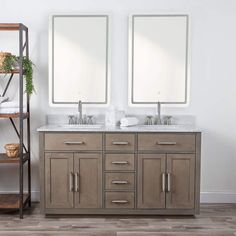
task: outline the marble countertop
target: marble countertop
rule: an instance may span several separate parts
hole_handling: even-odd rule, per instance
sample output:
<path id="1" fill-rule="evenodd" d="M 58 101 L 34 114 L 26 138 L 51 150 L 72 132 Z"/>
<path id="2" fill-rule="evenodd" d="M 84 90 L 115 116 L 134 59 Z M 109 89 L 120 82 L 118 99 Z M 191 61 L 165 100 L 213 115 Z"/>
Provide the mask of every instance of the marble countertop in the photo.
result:
<path id="1" fill-rule="evenodd" d="M 53 124 L 49 125 L 46 125 L 41 127 L 36 130 L 39 132 L 200 132 L 202 131 L 198 128 L 192 125 L 150 125 L 152 126 L 144 125 L 140 125 L 128 127 L 118 127 L 120 126 L 112 127 L 107 127 L 103 125 L 99 127 L 94 128 L 86 127 L 72 127 L 68 127 L 68 125 L 59 124 L 51 125 Z"/>

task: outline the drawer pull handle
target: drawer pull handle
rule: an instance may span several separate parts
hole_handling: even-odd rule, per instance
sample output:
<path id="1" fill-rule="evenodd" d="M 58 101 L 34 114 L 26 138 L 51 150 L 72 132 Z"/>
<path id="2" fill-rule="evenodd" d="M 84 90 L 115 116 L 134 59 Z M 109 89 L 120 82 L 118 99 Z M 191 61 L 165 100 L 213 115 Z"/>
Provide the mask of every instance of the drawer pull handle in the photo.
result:
<path id="1" fill-rule="evenodd" d="M 69 141 L 65 141 L 64 144 L 69 145 L 81 145 L 86 143 L 83 141 L 74 141 L 76 142 Z"/>
<path id="2" fill-rule="evenodd" d="M 113 200 L 110 202 L 117 204 L 127 204 L 129 202 L 126 200 Z"/>
<path id="3" fill-rule="evenodd" d="M 76 172 L 74 175 L 75 181 L 75 192 L 79 192 L 79 173 Z"/>
<path id="4" fill-rule="evenodd" d="M 128 184 L 128 181 L 124 180 L 112 180 L 111 183 L 114 184 Z"/>
<path id="5" fill-rule="evenodd" d="M 165 192 L 166 186 L 166 174 L 164 173 L 162 173 L 162 192 Z"/>
<path id="6" fill-rule="evenodd" d="M 112 144 L 115 145 L 127 145 L 130 143 L 127 141 L 113 141 Z"/>
<path id="7" fill-rule="evenodd" d="M 112 164 L 121 165 L 125 165 L 129 163 L 128 161 L 112 161 Z"/>
<path id="8" fill-rule="evenodd" d="M 74 191 L 73 184 L 73 178 L 74 174 L 71 172 L 69 176 L 69 191 L 72 192 Z"/>
<path id="9" fill-rule="evenodd" d="M 168 142 L 160 141 L 159 143 L 159 141 L 155 144 L 160 145 L 175 145 L 178 143 L 176 142 Z"/>
<path id="10" fill-rule="evenodd" d="M 167 191 L 170 192 L 171 192 L 171 173 L 167 173 Z"/>

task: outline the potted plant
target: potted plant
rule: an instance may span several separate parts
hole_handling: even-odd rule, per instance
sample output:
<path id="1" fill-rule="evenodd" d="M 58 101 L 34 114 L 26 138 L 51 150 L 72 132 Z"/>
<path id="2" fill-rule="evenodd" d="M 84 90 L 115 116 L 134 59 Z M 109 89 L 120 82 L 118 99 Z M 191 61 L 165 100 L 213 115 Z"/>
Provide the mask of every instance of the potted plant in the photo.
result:
<path id="1" fill-rule="evenodd" d="M 25 92 L 29 95 L 31 95 L 35 90 L 33 82 L 33 67 L 34 65 L 32 61 L 24 56 L 23 59 L 23 66 L 25 82 Z M 19 57 L 10 53 L 2 52 L 0 52 L 0 70 L 4 71 L 4 72 L 8 73 L 15 69 L 17 69 L 19 66 Z"/>

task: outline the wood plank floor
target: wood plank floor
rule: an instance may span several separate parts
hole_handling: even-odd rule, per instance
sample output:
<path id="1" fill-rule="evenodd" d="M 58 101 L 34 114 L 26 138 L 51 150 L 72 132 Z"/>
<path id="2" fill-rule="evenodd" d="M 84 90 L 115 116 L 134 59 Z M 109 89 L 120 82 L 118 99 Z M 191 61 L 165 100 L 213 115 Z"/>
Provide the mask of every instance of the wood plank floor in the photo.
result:
<path id="1" fill-rule="evenodd" d="M 154 236 L 171 236 L 175 235 L 180 236 L 210 236 L 223 236 L 236 235 L 236 204 L 205 204 L 201 206 L 201 213 L 198 217 L 158 216 L 136 216 L 138 217 L 132 216 L 99 216 L 95 217 L 87 216 L 65 217 L 45 218 L 39 211 L 39 204 L 33 204 L 33 207 L 29 210 L 25 210 L 25 216 L 23 220 L 20 220 L 17 212 L 0 212 L 0 235 L 9 236 L 21 235 L 28 236 L 34 235 L 41 236 L 51 235 L 64 236 L 73 236 L 77 235 L 82 236 Z"/>

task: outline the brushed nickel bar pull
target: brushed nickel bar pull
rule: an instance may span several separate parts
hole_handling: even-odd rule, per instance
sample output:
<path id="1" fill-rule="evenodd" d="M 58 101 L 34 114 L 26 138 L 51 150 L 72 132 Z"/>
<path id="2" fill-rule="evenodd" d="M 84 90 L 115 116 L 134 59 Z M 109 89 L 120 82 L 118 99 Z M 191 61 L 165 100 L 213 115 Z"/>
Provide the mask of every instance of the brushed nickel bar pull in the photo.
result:
<path id="1" fill-rule="evenodd" d="M 70 172 L 69 179 L 69 191 L 72 192 L 74 191 L 73 184 L 73 174 L 74 173 Z"/>
<path id="2" fill-rule="evenodd" d="M 117 204 L 127 204 L 129 202 L 126 200 L 113 200 L 110 202 Z"/>
<path id="3" fill-rule="evenodd" d="M 166 174 L 164 173 L 162 173 L 162 192 L 165 192 L 166 186 Z"/>
<path id="4" fill-rule="evenodd" d="M 170 192 L 171 192 L 171 173 L 167 173 L 167 191 Z"/>
<path id="5" fill-rule="evenodd" d="M 79 192 L 79 174 L 77 171 L 74 175 L 75 179 L 75 192 Z"/>
<path id="6" fill-rule="evenodd" d="M 158 145 L 176 145 L 177 143 L 178 142 L 173 142 L 169 141 L 171 142 L 165 141 L 167 142 L 163 141 L 159 141 L 155 143 Z"/>
<path id="7" fill-rule="evenodd" d="M 124 180 L 112 180 L 111 183 L 114 184 L 128 184 L 128 181 Z"/>
<path id="8" fill-rule="evenodd" d="M 112 164 L 123 165 L 130 163 L 127 161 L 112 161 Z"/>
<path id="9" fill-rule="evenodd" d="M 64 144 L 69 145 L 81 145 L 86 143 L 83 141 L 73 141 L 75 142 L 71 141 L 65 141 Z"/>
<path id="10" fill-rule="evenodd" d="M 127 141 L 113 141 L 112 144 L 115 145 L 127 145 L 130 143 Z"/>

